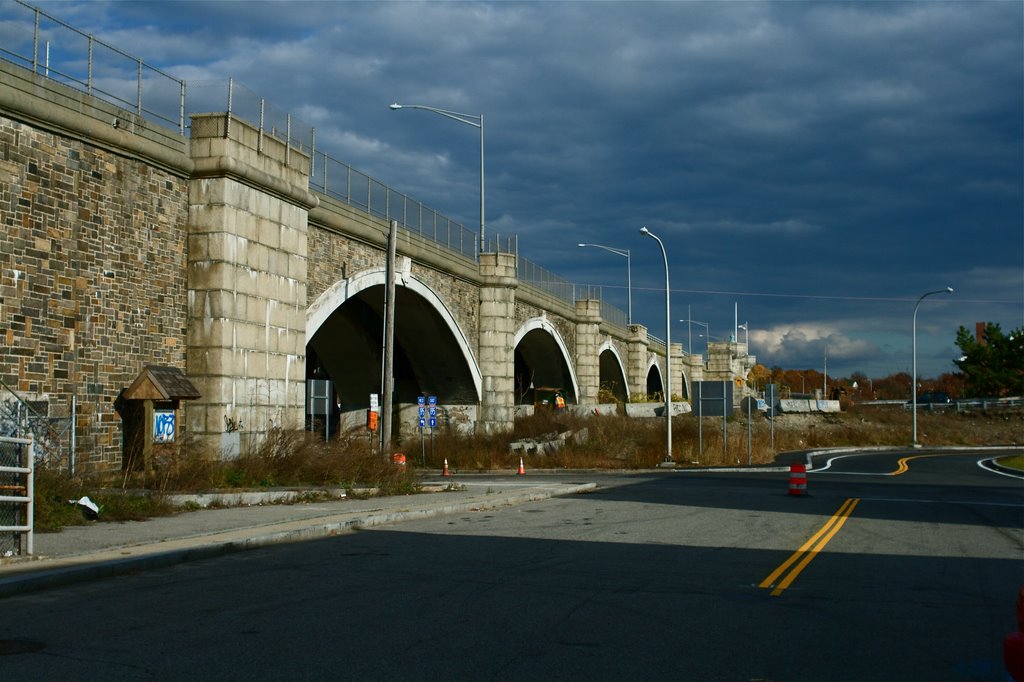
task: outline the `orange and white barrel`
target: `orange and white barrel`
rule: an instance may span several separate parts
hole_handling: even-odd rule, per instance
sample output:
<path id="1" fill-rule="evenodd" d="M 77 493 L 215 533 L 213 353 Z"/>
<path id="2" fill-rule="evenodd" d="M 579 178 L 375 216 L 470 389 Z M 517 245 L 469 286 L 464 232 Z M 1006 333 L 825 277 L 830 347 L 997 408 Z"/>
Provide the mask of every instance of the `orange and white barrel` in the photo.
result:
<path id="1" fill-rule="evenodd" d="M 806 495 L 807 486 L 806 465 L 802 464 L 792 464 L 790 467 L 789 490 L 789 495 L 797 496 Z"/>

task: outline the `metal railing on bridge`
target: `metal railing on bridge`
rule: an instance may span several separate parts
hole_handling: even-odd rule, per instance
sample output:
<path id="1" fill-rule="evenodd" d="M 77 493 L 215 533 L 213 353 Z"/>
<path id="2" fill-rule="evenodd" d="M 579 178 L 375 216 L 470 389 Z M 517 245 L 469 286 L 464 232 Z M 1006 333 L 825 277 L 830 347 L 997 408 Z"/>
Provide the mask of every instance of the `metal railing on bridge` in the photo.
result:
<path id="1" fill-rule="evenodd" d="M 7 60 L 30 69 L 35 73 L 60 82 L 134 113 L 139 117 L 176 128 L 183 136 L 185 131 L 185 83 L 107 43 L 81 31 L 40 9 L 20 0 L 15 0 L 10 6 L 0 53 Z"/>
<path id="2" fill-rule="evenodd" d="M 187 135 L 186 112 L 226 112 L 257 127 L 260 135 L 270 135 L 308 156 L 310 188 L 387 221 L 398 220 L 400 228 L 471 260 L 479 258 L 477 227 L 470 228 L 317 148 L 316 129 L 231 79 L 224 81 L 189 81 L 179 80 L 109 44 L 75 28 L 23 0 L 13 0 L 14 15 L 8 22 L 0 57 L 133 112 L 140 117 L 177 128 L 181 135 Z M 519 255 L 517 273 L 522 282 L 572 305 L 580 298 L 601 299 L 600 287 L 571 283 Z M 518 239 L 513 235 L 489 238 L 483 248 L 492 253 L 519 253 Z M 628 322 L 622 310 L 602 300 L 602 318 L 609 323 L 625 328 Z"/>

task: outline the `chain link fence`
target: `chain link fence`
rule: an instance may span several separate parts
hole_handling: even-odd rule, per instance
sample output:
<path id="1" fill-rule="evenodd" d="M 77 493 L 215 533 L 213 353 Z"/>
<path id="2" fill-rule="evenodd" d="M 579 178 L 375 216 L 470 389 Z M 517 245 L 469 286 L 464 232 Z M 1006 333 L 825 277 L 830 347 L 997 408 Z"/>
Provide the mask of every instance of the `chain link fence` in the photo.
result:
<path id="1" fill-rule="evenodd" d="M 30 439 L 34 442 L 35 465 L 63 472 L 75 473 L 74 433 L 73 429 L 74 415 L 74 406 L 64 414 L 53 414 L 62 411 L 47 398 L 27 399 L 16 393 L 0 380 L 0 437 Z"/>

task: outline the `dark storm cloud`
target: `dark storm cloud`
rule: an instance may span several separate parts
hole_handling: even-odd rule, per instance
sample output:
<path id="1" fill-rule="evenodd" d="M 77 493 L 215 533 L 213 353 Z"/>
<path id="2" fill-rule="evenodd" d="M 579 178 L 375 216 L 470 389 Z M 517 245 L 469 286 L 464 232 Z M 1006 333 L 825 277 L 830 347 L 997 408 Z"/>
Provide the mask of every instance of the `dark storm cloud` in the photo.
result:
<path id="1" fill-rule="evenodd" d="M 1023 4 L 1016 2 L 801 3 L 605 2 L 582 3 L 140 2 L 44 2 L 46 10 L 190 81 L 233 78 L 318 128 L 318 140 L 335 156 L 473 227 L 478 215 L 478 138 L 475 131 L 423 112 L 390 112 L 386 105 L 399 100 L 486 116 L 488 229 L 518 235 L 521 254 L 570 280 L 604 285 L 604 297 L 626 308 L 623 268 L 617 257 L 574 246 L 584 240 L 633 251 L 634 316 L 659 337 L 665 334 L 662 263 L 657 245 L 637 232 L 645 224 L 663 239 L 669 251 L 676 321 L 690 310 L 725 335 L 732 333 L 737 302 L 740 322 L 750 320 L 752 350 L 768 365 L 819 367 L 827 347 L 831 372 L 882 375 L 909 368 L 910 316 L 920 294 L 951 285 L 957 293 L 923 303 L 919 321 L 919 366 L 926 376 L 953 369 L 955 327 L 987 319 L 1018 328 L 1024 316 Z M 686 341 L 682 325 L 673 322 L 672 339 Z"/>

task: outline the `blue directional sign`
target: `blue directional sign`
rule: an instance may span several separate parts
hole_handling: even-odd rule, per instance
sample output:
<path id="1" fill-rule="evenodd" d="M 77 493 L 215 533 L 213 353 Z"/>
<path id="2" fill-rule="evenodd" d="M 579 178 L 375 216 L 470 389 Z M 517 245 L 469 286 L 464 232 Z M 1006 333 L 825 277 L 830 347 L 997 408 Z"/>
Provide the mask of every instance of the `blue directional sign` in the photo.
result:
<path id="1" fill-rule="evenodd" d="M 431 429 L 435 429 L 437 425 L 437 396 L 432 395 L 427 397 L 429 420 L 429 425 Z M 421 420 L 422 423 L 423 409 L 421 406 L 420 410 Z"/>
<path id="2" fill-rule="evenodd" d="M 419 420 L 419 426 L 420 428 L 424 428 L 426 424 L 425 419 L 424 417 L 420 417 Z"/>
<path id="3" fill-rule="evenodd" d="M 425 397 L 421 395 L 417 397 L 417 401 L 418 405 L 423 406 L 425 403 Z"/>

